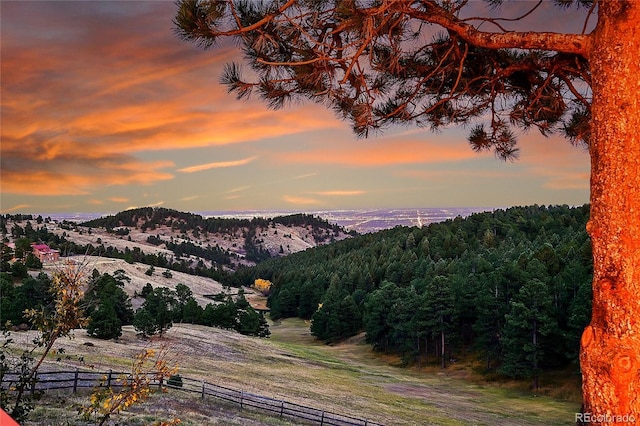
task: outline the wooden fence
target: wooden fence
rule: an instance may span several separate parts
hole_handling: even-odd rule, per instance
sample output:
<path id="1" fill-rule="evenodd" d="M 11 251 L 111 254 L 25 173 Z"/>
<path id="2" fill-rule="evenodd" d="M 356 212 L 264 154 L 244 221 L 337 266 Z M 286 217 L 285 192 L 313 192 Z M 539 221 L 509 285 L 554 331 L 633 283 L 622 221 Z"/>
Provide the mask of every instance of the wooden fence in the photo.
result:
<path id="1" fill-rule="evenodd" d="M 179 380 L 170 380 L 166 382 L 151 380 L 151 387 L 160 387 L 165 386 L 172 389 L 198 394 L 204 399 L 209 397 L 224 400 L 239 405 L 240 409 L 247 408 L 263 411 L 278 417 L 302 420 L 315 424 L 331 426 L 382 426 L 381 424 L 358 418 L 340 414 L 251 393 L 181 376 Z M 128 373 L 110 372 L 75 371 L 53 371 L 39 372 L 34 385 L 29 391 L 43 391 L 59 389 L 72 389 L 73 393 L 83 388 L 92 388 L 96 386 L 103 380 L 106 387 L 120 387 L 118 377 L 127 376 Z M 9 386 L 17 380 L 16 374 L 5 373 L 1 387 Z"/>

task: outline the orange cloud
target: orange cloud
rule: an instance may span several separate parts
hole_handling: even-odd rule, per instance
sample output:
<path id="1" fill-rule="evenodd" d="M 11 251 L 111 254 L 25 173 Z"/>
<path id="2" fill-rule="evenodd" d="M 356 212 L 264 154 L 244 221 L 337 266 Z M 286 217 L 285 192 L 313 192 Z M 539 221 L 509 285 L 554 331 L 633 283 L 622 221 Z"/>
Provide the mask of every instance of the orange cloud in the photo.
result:
<path id="1" fill-rule="evenodd" d="M 578 189 L 583 189 L 588 190 L 589 186 L 589 173 L 572 170 L 552 169 L 546 169 L 539 165 L 515 169 L 513 171 L 505 170 L 438 170 L 413 170 L 399 171 L 396 175 L 413 179 L 440 183 L 450 181 L 454 178 L 477 179 L 495 178 L 508 179 L 514 177 L 514 172 L 518 176 L 530 179 L 541 179 L 543 188 L 563 190 Z"/>
<path id="2" fill-rule="evenodd" d="M 576 147 L 559 137 L 545 138 L 535 134 L 527 134 L 522 140 L 522 151 L 521 162 L 527 173 L 547 180 L 542 186 L 546 188 L 563 190 L 580 189 L 589 190 L 590 161 L 588 151 L 580 147 Z"/>
<path id="3" fill-rule="evenodd" d="M 370 167 L 396 165 L 461 161 L 476 158 L 480 155 L 488 155 L 474 153 L 470 148 L 462 147 L 456 143 L 435 143 L 428 141 L 415 139 L 399 140 L 386 139 L 370 140 L 339 145 L 322 146 L 312 150 L 297 152 L 286 152 L 279 155 L 280 160 L 288 163 L 305 164 L 315 164 L 326 165 L 330 164 L 363 167 Z"/>
<path id="4" fill-rule="evenodd" d="M 245 165 L 251 163 L 258 157 L 255 156 L 239 160 L 223 162 L 215 162 L 194 166 L 178 169 L 177 171 L 184 173 L 192 173 L 217 168 L 222 168 L 235 167 Z"/>
<path id="5" fill-rule="evenodd" d="M 251 186 L 243 186 L 241 187 L 233 188 L 223 193 L 228 194 L 239 192 L 241 192 L 246 190 L 252 188 Z"/>
<path id="6" fill-rule="evenodd" d="M 204 51 L 179 41 L 166 26 L 175 12 L 174 4 L 161 3 L 149 8 L 143 3 L 129 5 L 126 10 L 106 4 L 98 9 L 89 3 L 31 4 L 24 2 L 3 6 L 2 75 L 2 112 L 1 147 L 3 191 L 43 195 L 86 194 L 90 187 L 118 184 L 148 183 L 173 177 L 158 170 L 167 164 L 146 163 L 130 156 L 135 152 L 182 149 L 230 144 L 271 138 L 308 131 L 339 127 L 340 123 L 327 111 L 316 105 L 305 105 L 287 113 L 267 110 L 261 101 L 236 102 L 217 81 L 223 65 L 236 55 L 236 48 L 221 48 L 214 51 Z M 20 181 L 14 170 L 4 171 L 13 164 L 25 178 Z M 185 173 L 199 170 L 184 168 Z"/>
<path id="7" fill-rule="evenodd" d="M 118 203 L 122 203 L 129 202 L 129 200 L 128 198 L 120 197 L 110 197 L 109 200 L 110 201 Z"/>
<path id="8" fill-rule="evenodd" d="M 46 156 L 39 156 L 37 151 L 32 153 L 27 142 L 24 149 L 20 149 L 9 139 L 6 144 L 3 139 L 2 156 L 0 160 L 0 176 L 2 180 L 2 193 L 42 195 L 80 195 L 89 194 L 92 188 L 111 185 L 151 184 L 158 181 L 172 179 L 173 175 L 161 170 L 173 166 L 173 162 L 165 161 L 144 162 L 128 155 L 105 153 L 101 156 L 86 148 L 76 151 L 66 150 L 58 154 L 54 162 Z"/>
<path id="9" fill-rule="evenodd" d="M 442 181 L 449 180 L 453 177 L 463 177 L 472 178 L 476 177 L 480 178 L 493 177 L 502 178 L 510 176 L 510 172 L 506 171 L 493 170 L 489 171 L 485 170 L 475 170 L 471 169 L 467 170 L 417 170 L 413 169 L 411 170 L 405 170 L 395 173 L 398 176 L 403 177 L 407 177 L 412 179 L 428 181 Z"/>
<path id="10" fill-rule="evenodd" d="M 537 169 L 533 171 L 538 175 L 548 177 L 548 179 L 543 186 L 547 188 L 564 190 L 565 189 L 589 189 L 590 185 L 589 177 L 589 173 L 573 172 L 563 172 L 561 171 L 557 172 L 546 170 Z"/>
<path id="11" fill-rule="evenodd" d="M 318 104 L 295 105 L 284 111 L 270 111 L 257 97 L 239 102 L 217 82 L 223 65 L 237 55 L 235 47 L 225 46 L 206 51 L 178 40 L 170 30 L 170 21 L 176 11 L 173 2 L 7 2 L 2 5 L 2 56 L 0 173 L 3 193 L 39 195 L 89 195 L 97 188 L 112 185 L 145 185 L 174 178 L 175 164 L 171 161 L 144 161 L 145 156 L 170 158 L 170 151 L 254 142 L 265 141 L 268 147 L 260 158 L 272 158 L 276 168 L 301 165 L 294 173 L 306 173 L 288 179 L 269 182 L 257 179 L 251 186 L 232 189 L 224 193 L 233 199 L 238 191 L 268 185 L 283 185 L 290 181 L 318 175 L 304 172 L 316 165 L 324 171 L 333 165 L 349 167 L 418 166 L 425 164 L 461 162 L 493 155 L 475 153 L 458 137 L 449 141 L 433 138 L 421 128 L 390 136 L 356 142 L 345 124 L 336 119 L 331 111 Z M 545 177 L 548 188 L 578 188 L 588 159 L 565 142 L 551 147 L 549 141 L 532 132 L 522 137 L 522 153 L 518 168 L 524 173 Z M 311 197 L 285 196 L 286 202 L 303 205 L 320 204 L 321 197 L 359 195 L 352 191 L 333 190 L 310 193 Z M 184 174 L 213 168 L 243 165 L 236 162 L 209 162 L 205 159 L 194 159 L 196 165 L 179 169 Z M 406 171 L 404 175 L 424 179 L 442 178 L 444 172 Z M 273 149 L 295 139 L 294 134 L 302 142 L 283 153 Z M 469 170 L 462 173 L 489 175 L 486 171 L 474 172 L 469 161 Z M 184 162 L 188 152 L 179 156 Z M 129 202 L 116 198 L 111 202 Z M 400 174 L 399 167 L 391 173 Z"/>
<path id="12" fill-rule="evenodd" d="M 17 211 L 23 211 L 31 207 L 31 205 L 27 204 L 19 204 L 7 209 L 4 209 L 0 210 L 2 213 L 3 214 L 9 213 Z"/>
<path id="13" fill-rule="evenodd" d="M 286 195 L 281 198 L 286 202 L 291 204 L 300 205 L 316 205 L 321 203 L 316 199 L 303 197 L 292 196 Z"/>

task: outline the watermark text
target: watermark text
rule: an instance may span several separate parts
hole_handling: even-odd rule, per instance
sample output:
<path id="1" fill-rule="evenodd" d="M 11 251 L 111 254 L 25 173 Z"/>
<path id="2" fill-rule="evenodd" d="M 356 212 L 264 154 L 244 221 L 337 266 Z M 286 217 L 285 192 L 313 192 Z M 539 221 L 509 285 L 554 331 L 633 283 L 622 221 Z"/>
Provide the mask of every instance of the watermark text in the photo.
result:
<path id="1" fill-rule="evenodd" d="M 575 423 L 635 423 L 636 421 L 634 414 L 625 414 L 621 415 L 613 414 L 600 414 L 590 413 L 575 413 Z"/>

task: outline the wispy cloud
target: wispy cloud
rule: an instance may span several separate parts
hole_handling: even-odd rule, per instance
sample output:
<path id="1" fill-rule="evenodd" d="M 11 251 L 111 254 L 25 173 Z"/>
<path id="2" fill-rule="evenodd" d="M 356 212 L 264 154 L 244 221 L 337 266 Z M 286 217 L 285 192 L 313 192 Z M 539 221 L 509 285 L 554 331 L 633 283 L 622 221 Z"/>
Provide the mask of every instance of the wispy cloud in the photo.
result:
<path id="1" fill-rule="evenodd" d="M 460 144 L 452 143 L 431 143 L 427 141 L 417 139 L 413 140 L 395 140 L 390 138 L 386 140 L 370 140 L 360 143 L 355 143 L 337 145 L 323 144 L 311 149 L 304 151 L 282 153 L 279 158 L 286 163 L 324 165 L 339 165 L 357 167 L 374 167 L 396 165 L 402 165 L 462 161 L 489 154 L 476 154 L 470 149 L 461 149 Z"/>
<path id="2" fill-rule="evenodd" d="M 293 196 L 286 195 L 281 198 L 285 201 L 285 202 L 296 205 L 314 205 L 321 204 L 319 200 L 312 198 Z"/>
<path id="3" fill-rule="evenodd" d="M 349 196 L 362 195 L 367 193 L 367 191 L 361 190 L 334 190 L 330 191 L 326 191 L 308 192 L 309 194 L 327 196 Z"/>
<path id="4" fill-rule="evenodd" d="M 165 202 L 164 201 L 161 201 L 151 204 L 144 205 L 144 207 L 158 207 L 164 205 Z M 136 209 L 141 207 L 143 206 L 129 206 L 124 210 L 129 210 Z"/>
<path id="5" fill-rule="evenodd" d="M 37 158 L 37 154 L 30 154 L 28 144 L 21 149 L 13 145 L 13 141 L 3 139 L 3 151 L 0 160 L 0 174 L 2 181 L 2 192 L 6 193 L 40 195 L 82 195 L 89 194 L 93 188 L 114 185 L 148 185 L 159 181 L 173 179 L 173 175 L 162 170 L 173 165 L 171 161 L 145 162 L 125 154 L 104 153 L 102 157 L 90 152 L 86 148 L 75 152 L 60 153 L 55 160 L 49 160 L 45 157 Z"/>
<path id="6" fill-rule="evenodd" d="M 291 179 L 297 180 L 298 179 L 302 179 L 310 177 L 316 176 L 319 174 L 317 173 L 306 173 L 308 174 L 297 175 L 299 176 L 295 176 Z"/>
<path id="7" fill-rule="evenodd" d="M 560 172 L 555 173 L 542 170 L 538 170 L 537 173 L 542 176 L 547 176 L 548 180 L 545 182 L 544 187 L 557 190 L 578 189 L 589 189 L 589 174 L 587 173 L 573 172 L 575 173 L 567 172 L 564 173 Z"/>
<path id="8" fill-rule="evenodd" d="M 472 178 L 484 178 L 488 177 L 499 178 L 506 178 L 512 175 L 506 171 L 494 170 L 478 170 L 474 169 L 464 170 L 425 170 L 411 169 L 409 170 L 403 170 L 394 174 L 397 176 L 411 178 L 411 179 L 423 181 L 441 182 L 449 180 L 455 177 Z"/>
<path id="9" fill-rule="evenodd" d="M 75 141 L 68 131 L 63 129 L 29 128 L 37 122 L 37 117 L 30 125 L 22 129 L 11 118 L 11 113 L 6 114 L 3 110 L 2 140 L 0 162 L 0 174 L 3 182 L 2 191 L 7 193 L 41 195 L 78 195 L 90 193 L 92 188 L 116 185 L 149 184 L 164 180 L 172 179 L 173 175 L 161 170 L 175 165 L 169 160 L 144 161 L 128 153 L 128 150 L 117 150 L 107 144 L 96 144 L 85 138 Z M 3 88 L 3 107 L 4 109 L 4 86 Z M 4 126 L 5 122 L 12 123 Z"/>
<path id="10" fill-rule="evenodd" d="M 7 209 L 4 209 L 0 210 L 3 214 L 6 213 L 10 213 L 12 212 L 24 210 L 32 206 L 28 204 L 19 204 Z"/>
<path id="11" fill-rule="evenodd" d="M 243 159 L 234 161 L 218 162 L 214 162 L 178 169 L 177 171 L 184 173 L 193 173 L 212 169 L 233 167 L 242 166 L 251 163 L 258 158 L 254 156 Z"/>
<path id="12" fill-rule="evenodd" d="M 293 105 L 285 111 L 269 111 L 258 97 L 237 103 L 217 81 L 224 63 L 236 59 L 237 49 L 232 46 L 205 51 L 181 42 L 166 28 L 175 11 L 173 2 L 2 2 L 2 62 L 0 172 L 3 200 L 14 211 L 48 208 L 55 205 L 57 209 L 80 209 L 93 205 L 109 209 L 149 200 L 164 199 L 185 202 L 197 199 L 184 194 L 203 194 L 197 202 L 184 203 L 190 208 L 200 208 L 210 201 L 204 194 L 213 188 L 191 174 L 219 168 L 220 179 L 216 183 L 221 208 L 262 206 L 288 203 L 292 205 L 344 204 L 369 203 L 380 190 L 410 198 L 409 186 L 436 182 L 464 199 L 467 189 L 454 189 L 453 181 L 489 179 L 514 175 L 531 180 L 543 194 L 569 194 L 558 190 L 575 188 L 577 193 L 588 195 L 588 156 L 557 138 L 541 138 L 535 131 L 521 135 L 522 158 L 510 168 L 488 166 L 481 160 L 494 156 L 490 153 L 477 155 L 466 145 L 462 131 L 432 135 L 420 128 L 391 129 L 387 135 L 356 142 L 346 123 L 337 120 L 331 110 L 313 103 Z M 260 175 L 239 174 L 234 169 L 259 159 Z M 207 147 L 216 147 L 224 157 L 195 157 Z M 368 175 L 369 179 L 346 179 L 350 172 Z M 137 194 L 149 187 L 153 195 L 145 198 Z M 245 147 L 250 143 L 255 150 L 249 154 Z M 119 191 L 122 185 L 128 185 L 127 192 Z M 241 197 L 242 202 L 224 202 Z M 42 202 L 33 199 L 46 196 Z"/>
<path id="13" fill-rule="evenodd" d="M 253 188 L 250 186 L 243 186 L 241 187 L 233 188 L 224 192 L 224 194 L 231 194 L 244 191 Z"/>
<path id="14" fill-rule="evenodd" d="M 188 47 L 167 31 L 165 19 L 158 19 L 159 14 L 171 18 L 176 11 L 171 3 L 156 3 L 152 8 L 142 2 L 131 2 L 125 6 L 112 4 L 40 2 L 16 2 L 3 7 L 2 74 L 2 191 L 17 194 L 44 195 L 83 195 L 101 187 L 124 184 L 144 184 L 174 178 L 171 174 L 160 171 L 166 164 L 148 163 L 135 157 L 136 153 L 164 150 L 177 150 L 242 143 L 340 126 L 330 112 L 313 105 L 298 106 L 291 114 L 267 110 L 258 100 L 235 103 L 217 81 L 223 65 L 236 53 L 232 47 L 206 51 Z M 226 162 L 181 168 L 181 173 L 191 173 L 212 168 L 237 166 L 244 163 Z M 130 164 L 131 168 L 115 167 Z"/>

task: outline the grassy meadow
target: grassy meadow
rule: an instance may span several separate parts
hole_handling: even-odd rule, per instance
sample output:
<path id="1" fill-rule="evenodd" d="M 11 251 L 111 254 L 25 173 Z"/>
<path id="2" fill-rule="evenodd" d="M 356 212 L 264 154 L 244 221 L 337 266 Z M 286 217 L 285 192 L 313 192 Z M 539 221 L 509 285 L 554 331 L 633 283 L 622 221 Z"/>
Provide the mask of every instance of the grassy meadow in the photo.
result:
<path id="1" fill-rule="evenodd" d="M 138 338 L 132 327 L 124 327 L 122 336 L 118 342 L 100 340 L 88 337 L 84 330 L 76 330 L 74 339 L 60 339 L 56 344 L 55 349 L 64 348 L 64 356 L 52 355 L 49 360 L 58 368 L 86 368 L 100 371 L 129 369 L 134 354 L 145 348 L 154 348 L 166 351 L 165 359 L 178 364 L 180 375 L 258 394 L 390 425 L 551 425 L 574 424 L 574 414 L 579 408 L 579 403 L 542 395 L 534 395 L 525 384 L 510 382 L 486 382 L 459 363 L 445 370 L 430 366 L 422 369 L 397 367 L 397 360 L 373 352 L 360 335 L 332 347 L 317 341 L 309 334 L 307 322 L 297 319 L 289 319 L 271 325 L 272 336 L 268 339 L 251 338 L 229 331 L 193 325 L 175 324 L 164 337 L 146 341 Z M 118 424 L 151 424 L 155 421 L 179 418 L 185 425 L 252 424 L 294 424 L 254 411 L 247 410 L 213 399 L 202 400 L 196 395 L 174 390 L 158 395 L 118 416 Z M 88 395 L 69 396 L 69 391 L 59 391 L 45 396 L 32 415 L 31 425 L 52 425 L 83 424 L 75 414 L 75 407 L 88 401 Z M 34 337 L 29 331 L 12 335 L 16 342 L 25 345 Z"/>

